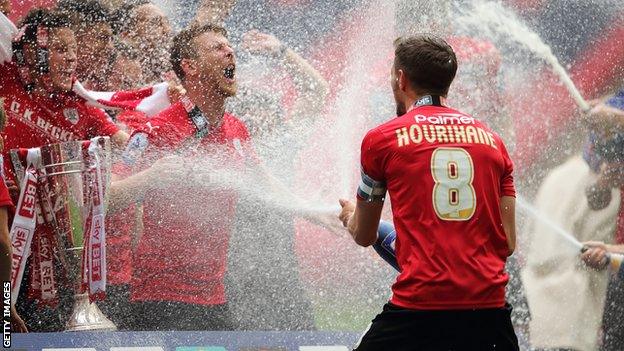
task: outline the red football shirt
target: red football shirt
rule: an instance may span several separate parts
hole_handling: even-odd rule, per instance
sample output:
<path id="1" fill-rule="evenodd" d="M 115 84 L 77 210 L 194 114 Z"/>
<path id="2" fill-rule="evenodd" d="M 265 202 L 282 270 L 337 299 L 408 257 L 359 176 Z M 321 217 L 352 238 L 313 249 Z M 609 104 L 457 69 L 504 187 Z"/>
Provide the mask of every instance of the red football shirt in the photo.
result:
<path id="1" fill-rule="evenodd" d="M 103 111 L 86 105 L 84 100 L 73 93 L 62 94 L 46 97 L 28 94 L 21 83 L 15 63 L 6 63 L 0 66 L 0 99 L 7 114 L 7 124 L 2 136 L 4 140 L 4 168 L 8 179 L 16 180 L 12 170 L 8 153 L 13 148 L 30 148 L 73 140 L 85 140 L 97 136 L 111 136 L 117 132 L 118 128 L 106 115 Z M 116 266 L 123 270 L 123 261 L 118 265 L 118 250 L 111 248 L 108 252 L 108 260 L 110 283 L 115 284 L 129 279 L 127 271 L 125 277 L 118 277 Z M 115 241 L 114 236 L 106 241 Z"/>
<path id="2" fill-rule="evenodd" d="M 131 283 L 133 264 L 133 253 L 132 249 L 133 241 L 133 235 L 137 228 L 137 206 L 134 203 L 127 208 L 114 213 L 107 213 L 106 220 L 107 235 L 106 240 L 108 257 L 107 258 L 107 282 L 112 285 L 127 284 Z M 123 110 L 117 117 L 117 121 L 125 125 L 127 130 L 130 134 L 138 128 L 143 126 L 149 119 L 144 113 L 134 110 Z M 122 176 L 126 174 L 128 168 L 121 163 L 113 165 L 113 173 L 118 174 Z"/>
<path id="3" fill-rule="evenodd" d="M 135 255 L 131 297 L 133 301 L 170 301 L 206 305 L 222 304 L 226 302 L 223 278 L 225 274 L 227 253 L 231 225 L 238 197 L 235 191 L 224 187 L 198 186 L 189 181 L 189 185 L 164 186 L 147 194 L 144 200 L 144 230 Z M 127 163 L 135 163 L 141 169 L 155 159 L 170 154 L 184 154 L 190 161 L 196 154 L 200 157 L 219 157 L 220 163 L 213 166 L 217 168 L 225 167 L 229 170 L 242 168 L 249 157 L 253 160 L 257 158 L 248 144 L 249 136 L 246 126 L 235 117 L 226 113 L 220 125 L 211 130 L 204 136 L 196 136 L 197 128 L 190 118 L 182 102 L 178 102 L 150 119 L 144 127 L 136 131 L 131 138 L 125 156 Z"/>
<path id="4" fill-rule="evenodd" d="M 4 140 L 4 152 L 5 158 L 11 149 L 18 148 L 29 148 L 73 140 L 85 140 L 97 136 L 111 136 L 118 131 L 117 126 L 99 109 L 87 106 L 84 100 L 73 93 L 59 94 L 47 97 L 28 94 L 20 81 L 15 64 L 11 63 L 0 64 L 0 98 L 2 99 L 7 116 L 6 130 L 2 133 Z M 7 158 L 4 166 L 10 179 L 15 179 Z"/>
<path id="5" fill-rule="evenodd" d="M 501 196 L 515 196 L 512 172 L 513 166 L 502 140 L 480 121 L 455 110 L 445 107 L 426 105 L 414 108 L 406 114 L 369 131 L 363 140 L 361 152 L 361 164 L 363 173 L 374 181 L 384 184 L 390 196 L 397 234 L 396 253 L 401 272 L 393 286 L 392 303 L 405 308 L 431 310 L 448 309 L 491 308 L 504 306 L 505 285 L 509 279 L 504 269 L 508 250 L 506 236 L 503 230 L 499 204 Z"/>

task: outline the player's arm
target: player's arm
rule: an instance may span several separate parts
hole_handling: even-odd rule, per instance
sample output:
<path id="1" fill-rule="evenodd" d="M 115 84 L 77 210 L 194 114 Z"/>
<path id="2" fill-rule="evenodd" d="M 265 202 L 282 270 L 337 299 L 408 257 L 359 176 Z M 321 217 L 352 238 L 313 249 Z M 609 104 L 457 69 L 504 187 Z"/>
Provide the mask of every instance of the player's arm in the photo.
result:
<path id="1" fill-rule="evenodd" d="M 143 198 L 156 182 L 161 171 L 163 175 L 170 173 L 168 167 L 170 163 L 168 158 L 157 161 L 152 164 L 147 159 L 146 155 L 149 147 L 150 134 L 138 129 L 127 143 L 125 150 L 122 156 L 122 160 L 117 166 L 116 173 L 113 172 L 111 186 L 109 192 L 109 211 L 114 212 L 127 209 L 127 207 Z M 138 164 L 143 168 L 137 168 Z"/>
<path id="2" fill-rule="evenodd" d="M 6 207 L 0 207 L 0 277 L 3 283 L 11 281 L 11 245 L 8 224 L 8 212 Z M 27 332 L 27 328 L 24 322 L 17 313 L 15 307 L 15 301 L 13 301 L 11 305 L 11 330 L 19 332 Z"/>
<path id="3" fill-rule="evenodd" d="M 508 153 L 504 142 L 500 139 L 499 145 L 504 161 L 504 172 L 500 181 L 500 211 L 503 229 L 507 239 L 509 255 L 512 255 L 516 246 L 516 230 L 515 211 L 516 193 L 513 174 L 513 163 Z"/>
<path id="4" fill-rule="evenodd" d="M 153 173 L 151 168 L 147 169 L 124 178 L 114 174 L 112 176 L 112 180 L 110 190 L 109 189 L 110 194 L 108 211 L 111 213 L 127 209 L 131 204 L 136 203 L 139 199 L 143 198 L 150 188 L 149 187 L 150 181 Z"/>
<path id="5" fill-rule="evenodd" d="M 361 246 L 366 247 L 374 244 L 377 239 L 377 232 L 383 208 L 383 201 L 366 201 L 358 199 L 356 204 L 341 198 L 340 203 L 342 207 L 342 211 L 339 217 L 343 224 L 351 235 L 356 243 Z"/>
<path id="6" fill-rule="evenodd" d="M 285 50 L 283 59 L 286 67 L 293 78 L 298 94 L 290 114 L 295 119 L 307 116 L 316 116 L 320 115 L 325 105 L 326 98 L 329 92 L 329 84 L 319 72 L 306 60 L 293 50 L 289 48 Z"/>
<path id="7" fill-rule="evenodd" d="M 151 191 L 160 188 L 178 184 L 185 181 L 186 171 L 182 166 L 185 160 L 179 156 L 164 156 L 142 170 L 135 172 L 126 177 L 114 176 L 113 180 L 111 184 L 109 211 L 114 212 L 127 209 L 132 204 L 144 198 Z M 148 160 L 143 163 L 147 164 Z"/>
<path id="8" fill-rule="evenodd" d="M 509 251 L 509 255 L 512 255 L 515 250 L 516 244 L 516 232 L 515 209 L 515 197 L 509 196 L 502 196 L 500 202 L 500 209 L 502 221 L 503 228 L 506 235 Z"/>
<path id="9" fill-rule="evenodd" d="M 357 244 L 366 247 L 374 244 L 377 240 L 377 232 L 385 198 L 387 191 L 387 186 L 383 176 L 383 143 L 378 143 L 384 139 L 379 133 L 374 130 L 368 132 L 362 141 L 361 150 L 361 179 L 357 191 L 357 201 L 355 204 L 349 201 L 343 199 L 339 200 L 342 210 L 339 217 Z"/>
<path id="10" fill-rule="evenodd" d="M 258 30 L 251 30 L 244 35 L 242 47 L 254 54 L 266 54 L 274 56 L 281 61 L 291 77 L 297 91 L 297 96 L 290 114 L 296 119 L 306 116 L 315 116 L 320 114 L 329 91 L 329 85 L 322 75 L 307 61 L 295 51 L 289 48 L 275 36 L 257 31 Z"/>

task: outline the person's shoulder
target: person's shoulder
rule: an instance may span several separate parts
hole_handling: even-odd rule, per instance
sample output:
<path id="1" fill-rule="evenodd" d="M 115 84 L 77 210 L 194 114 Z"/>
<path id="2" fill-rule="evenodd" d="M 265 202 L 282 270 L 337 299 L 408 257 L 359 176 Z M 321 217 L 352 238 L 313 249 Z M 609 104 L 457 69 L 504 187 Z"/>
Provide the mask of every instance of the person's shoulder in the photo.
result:
<path id="1" fill-rule="evenodd" d="M 450 113 L 455 115 L 460 116 L 460 120 L 462 124 L 469 125 L 482 129 L 486 133 L 491 134 L 491 137 L 494 138 L 496 145 L 501 145 L 505 146 L 503 138 L 484 121 L 477 116 L 473 116 L 469 114 L 463 112 L 459 110 L 448 107 L 447 109 Z"/>
<path id="2" fill-rule="evenodd" d="M 184 137 L 184 133 L 180 131 L 187 127 L 182 124 L 187 122 L 187 113 L 185 107 L 181 102 L 177 102 L 150 118 L 146 117 L 143 123 L 136 123 L 133 136 L 141 134 L 145 136 L 137 137 L 141 139 L 146 138 L 156 145 L 167 144 Z"/>
<path id="3" fill-rule="evenodd" d="M 386 140 L 388 135 L 396 134 L 395 130 L 398 128 L 398 123 L 403 116 L 399 116 L 401 117 L 396 117 L 375 127 L 368 130 L 363 139 L 363 145 L 366 145 L 370 148 L 377 144 L 381 143 Z"/>

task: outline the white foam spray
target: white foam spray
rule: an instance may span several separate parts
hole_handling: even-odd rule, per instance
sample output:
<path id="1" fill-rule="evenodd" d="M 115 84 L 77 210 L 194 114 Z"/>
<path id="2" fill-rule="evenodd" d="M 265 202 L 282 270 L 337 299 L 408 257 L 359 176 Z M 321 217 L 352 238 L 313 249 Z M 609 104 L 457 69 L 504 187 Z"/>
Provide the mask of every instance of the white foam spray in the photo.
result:
<path id="1" fill-rule="evenodd" d="M 481 32 L 486 36 L 492 38 L 497 38 L 503 40 L 507 39 L 523 46 L 548 63 L 567 89 L 574 100 L 581 110 L 586 111 L 590 109 L 590 106 L 581 94 L 565 69 L 553 53 L 550 47 L 542 40 L 538 34 L 527 26 L 518 18 L 514 12 L 504 7 L 499 3 L 487 1 L 475 1 L 472 8 L 467 7 L 461 11 L 461 16 L 458 17 L 457 22 L 460 26 L 464 26 L 475 29 Z"/>
<path id="2" fill-rule="evenodd" d="M 571 245 L 576 249 L 581 251 L 585 250 L 585 246 L 572 235 L 547 217 L 541 214 L 528 202 L 521 196 L 517 196 L 516 201 L 518 208 L 528 215 L 541 222 L 551 229 L 553 233 L 555 233 L 561 237 L 564 241 Z M 620 254 L 608 254 L 612 269 L 618 269 L 624 260 L 624 255 Z"/>

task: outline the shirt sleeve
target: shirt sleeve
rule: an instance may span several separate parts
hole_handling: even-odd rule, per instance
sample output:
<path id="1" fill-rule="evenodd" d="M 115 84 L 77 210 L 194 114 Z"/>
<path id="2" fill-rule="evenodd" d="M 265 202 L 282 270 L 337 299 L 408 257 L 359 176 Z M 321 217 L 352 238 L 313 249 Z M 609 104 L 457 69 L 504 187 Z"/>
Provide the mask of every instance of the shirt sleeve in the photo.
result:
<path id="1" fill-rule="evenodd" d="M 115 124 L 114 122 L 110 120 L 106 113 L 99 109 L 95 108 L 88 108 L 89 122 L 88 129 L 89 133 L 89 138 L 100 136 L 111 136 L 118 132 L 119 128 Z"/>
<path id="2" fill-rule="evenodd" d="M 509 196 L 516 197 L 515 185 L 514 184 L 513 170 L 514 168 L 513 163 L 502 140 L 501 140 L 500 144 L 504 163 L 504 168 L 503 173 L 501 178 L 500 189 L 501 196 Z"/>
<path id="3" fill-rule="evenodd" d="M 379 201 L 384 201 L 387 188 L 384 172 L 382 153 L 383 151 L 380 144 L 381 136 L 378 131 L 372 130 L 367 133 L 362 142 L 361 149 L 361 180 L 357 192 L 357 199 L 368 202 Z"/>

